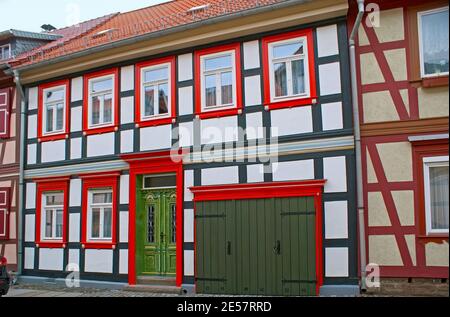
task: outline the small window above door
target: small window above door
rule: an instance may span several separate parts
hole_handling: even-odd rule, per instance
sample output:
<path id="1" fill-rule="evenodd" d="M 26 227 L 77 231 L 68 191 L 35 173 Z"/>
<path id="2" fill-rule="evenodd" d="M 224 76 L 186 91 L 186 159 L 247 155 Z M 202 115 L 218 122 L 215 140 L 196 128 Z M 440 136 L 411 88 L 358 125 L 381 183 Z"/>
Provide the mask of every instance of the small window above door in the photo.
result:
<path id="1" fill-rule="evenodd" d="M 176 175 L 151 175 L 147 176 L 143 176 L 143 189 L 165 188 L 172 188 L 176 187 Z"/>

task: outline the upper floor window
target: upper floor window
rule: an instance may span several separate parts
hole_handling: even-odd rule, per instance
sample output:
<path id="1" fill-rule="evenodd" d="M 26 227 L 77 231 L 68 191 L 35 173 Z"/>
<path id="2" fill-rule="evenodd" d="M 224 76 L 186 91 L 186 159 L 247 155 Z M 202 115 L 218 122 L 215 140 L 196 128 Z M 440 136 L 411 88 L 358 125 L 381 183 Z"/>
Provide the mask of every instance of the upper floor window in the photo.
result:
<path id="1" fill-rule="evenodd" d="M 175 116 L 175 62 L 175 57 L 168 57 L 137 64 L 136 69 L 136 89 L 138 97 L 136 104 L 137 123 L 141 126 L 146 126 L 170 123 Z"/>
<path id="2" fill-rule="evenodd" d="M 59 139 L 63 138 L 67 135 L 69 122 L 68 118 L 69 114 L 69 84 L 68 80 L 61 80 L 63 81 L 53 82 L 39 86 L 39 107 L 38 111 L 39 119 L 38 128 L 40 141 L 45 141 Z"/>
<path id="3" fill-rule="evenodd" d="M 449 160 L 448 156 L 440 156 L 436 157 L 427 157 L 423 158 L 424 187 L 425 199 L 426 223 L 426 229 L 427 233 L 448 233 L 449 227 Z"/>
<path id="4" fill-rule="evenodd" d="M 276 108 L 287 106 L 303 105 L 312 103 L 316 93 L 315 83 L 313 45 L 311 29 L 304 31 L 297 31 L 279 35 L 271 36 L 263 39 L 263 53 L 265 84 L 265 102 L 269 107 Z"/>
<path id="5" fill-rule="evenodd" d="M 3 88 L 5 89 L 0 89 L 0 138 L 9 138 L 10 134 L 10 128 L 11 106 L 11 99 L 12 92 L 11 88 Z"/>
<path id="6" fill-rule="evenodd" d="M 418 12 L 419 40 L 420 65 L 421 75 L 422 78 L 447 75 L 449 74 L 449 11 L 448 6 L 446 7 L 426 11 Z"/>
<path id="7" fill-rule="evenodd" d="M 11 56 L 11 48 L 10 44 L 5 45 L 1 46 L 0 47 L 0 60 L 5 60 L 10 58 Z"/>
<path id="8" fill-rule="evenodd" d="M 85 118 L 84 129 L 86 133 L 97 133 L 113 131 L 116 127 L 118 122 L 117 117 L 118 119 L 118 89 L 117 85 L 118 79 L 118 69 L 114 69 L 90 74 L 85 76 L 85 90 L 87 93 L 87 98 L 85 98 Z"/>
<path id="9" fill-rule="evenodd" d="M 236 114 L 241 107 L 241 81 L 240 58 L 240 44 L 233 44 L 220 47 L 216 47 L 196 52 L 197 103 L 197 111 L 201 117 L 208 117 L 208 113 L 216 115 L 219 110 L 222 115 L 231 114 Z"/>
<path id="10" fill-rule="evenodd" d="M 58 240 L 62 239 L 63 235 L 63 224 L 64 202 L 64 192 L 43 193 L 43 208 L 41 224 L 41 237 L 45 240 Z"/>

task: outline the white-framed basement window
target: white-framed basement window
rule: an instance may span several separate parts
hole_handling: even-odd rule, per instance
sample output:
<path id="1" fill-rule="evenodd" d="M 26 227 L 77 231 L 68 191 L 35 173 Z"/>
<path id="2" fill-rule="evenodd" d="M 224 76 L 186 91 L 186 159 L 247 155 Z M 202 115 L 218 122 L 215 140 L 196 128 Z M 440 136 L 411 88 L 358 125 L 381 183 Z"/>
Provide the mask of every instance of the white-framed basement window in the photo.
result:
<path id="1" fill-rule="evenodd" d="M 111 187 L 106 189 L 97 189 L 88 191 L 88 212 L 87 223 L 88 237 L 90 241 L 95 241 L 112 240 L 112 223 L 113 201 L 112 203 L 113 195 L 113 191 Z"/>
<path id="2" fill-rule="evenodd" d="M 224 109 L 234 108 L 237 106 L 236 85 L 236 72 L 235 51 L 233 50 L 216 53 L 203 55 L 200 57 L 201 67 L 201 88 L 202 100 L 201 104 L 202 108 L 202 112 Z"/>
<path id="3" fill-rule="evenodd" d="M 300 98 L 306 98 L 310 96 L 309 70 L 308 53 L 308 43 L 306 37 L 298 37 L 274 42 L 268 43 L 268 50 L 270 81 L 270 94 L 272 102 Z"/>
<path id="4" fill-rule="evenodd" d="M 162 118 L 171 116 L 171 102 L 172 97 L 171 84 L 171 63 L 165 63 L 146 67 L 141 69 L 141 101 L 140 103 L 141 107 L 140 111 L 141 115 L 141 120 L 148 120 Z"/>
<path id="5" fill-rule="evenodd" d="M 89 91 L 88 102 L 88 118 L 89 128 L 91 128 L 114 125 L 115 107 L 114 103 L 116 102 L 114 98 L 115 94 L 115 74 L 103 76 L 89 79 L 88 87 Z"/>
<path id="6" fill-rule="evenodd" d="M 42 117 L 43 122 L 43 136 L 47 135 L 58 134 L 65 131 L 66 119 L 66 85 L 62 85 L 60 86 L 48 88 L 43 90 L 43 97 L 44 113 Z"/>
<path id="7" fill-rule="evenodd" d="M 427 234 L 444 233 L 449 233 L 449 156 L 437 156 L 435 157 L 427 157 L 423 158 L 424 189 L 426 220 L 426 230 Z"/>
<path id="8" fill-rule="evenodd" d="M 11 58 L 11 45 L 9 44 L 4 45 L 0 46 L 0 60 L 5 60 Z"/>
<path id="9" fill-rule="evenodd" d="M 57 192 L 53 192 L 43 193 L 42 200 L 41 227 L 41 237 L 45 240 L 61 240 L 63 237 L 64 197 L 64 191 L 59 191 Z"/>
<path id="10" fill-rule="evenodd" d="M 422 78 L 441 76 L 449 75 L 449 6 L 440 8 L 426 11 L 418 12 L 418 24 L 419 44 L 420 66 Z"/>

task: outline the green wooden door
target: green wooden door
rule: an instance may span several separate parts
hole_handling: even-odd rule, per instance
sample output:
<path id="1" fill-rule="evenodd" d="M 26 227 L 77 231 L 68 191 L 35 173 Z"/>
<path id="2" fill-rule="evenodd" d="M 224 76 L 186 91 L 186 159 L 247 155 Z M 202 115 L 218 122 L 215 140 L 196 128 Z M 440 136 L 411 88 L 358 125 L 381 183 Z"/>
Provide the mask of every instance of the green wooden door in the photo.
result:
<path id="1" fill-rule="evenodd" d="M 302 295 L 315 295 L 315 217 L 313 197 L 297 197 L 293 198 L 258 199 L 227 201 L 201 202 L 196 204 L 196 264 L 197 292 L 210 294 L 271 295 L 295 296 Z"/>
<path id="2" fill-rule="evenodd" d="M 153 190 L 143 190 L 141 193 L 141 201 L 138 205 L 136 239 L 137 237 L 137 267 L 138 275 L 146 275 L 175 276 L 176 270 L 176 195 L 174 189 L 157 189 Z"/>

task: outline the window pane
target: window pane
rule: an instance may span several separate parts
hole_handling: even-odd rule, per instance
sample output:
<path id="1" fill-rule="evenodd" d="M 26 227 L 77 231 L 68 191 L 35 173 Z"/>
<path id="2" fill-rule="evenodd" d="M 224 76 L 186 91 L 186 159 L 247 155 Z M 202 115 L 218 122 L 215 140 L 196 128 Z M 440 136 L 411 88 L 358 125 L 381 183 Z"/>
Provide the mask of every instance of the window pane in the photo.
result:
<path id="1" fill-rule="evenodd" d="M 168 79 L 168 67 L 163 67 L 161 68 L 149 70 L 144 72 L 144 80 L 146 83 L 155 81 L 166 80 Z"/>
<path id="2" fill-rule="evenodd" d="M 231 53 L 226 55 L 217 57 L 207 58 L 205 60 L 205 70 L 208 71 L 223 68 L 227 68 L 232 67 L 232 57 Z"/>
<path id="3" fill-rule="evenodd" d="M 92 83 L 92 92 L 94 93 L 103 91 L 112 90 L 113 86 L 113 79 L 111 78 L 107 79 L 105 79 L 100 81 L 96 81 Z"/>
<path id="4" fill-rule="evenodd" d="M 52 234 L 53 218 L 53 211 L 51 210 L 46 210 L 45 223 L 45 237 L 48 238 L 52 238 Z"/>
<path id="5" fill-rule="evenodd" d="M 49 206 L 54 206 L 63 205 L 64 200 L 64 196 L 62 192 L 61 193 L 47 194 L 46 197 L 46 205 Z"/>
<path id="6" fill-rule="evenodd" d="M 57 89 L 59 90 L 47 91 L 46 94 L 46 102 L 53 102 L 57 101 L 64 100 L 64 89 Z"/>
<path id="7" fill-rule="evenodd" d="M 148 209 L 147 220 L 147 242 L 149 243 L 153 243 L 155 242 L 154 229 L 154 220 L 155 222 L 154 215 L 154 207 L 153 205 L 149 205 L 147 211 Z"/>
<path id="8" fill-rule="evenodd" d="M 295 95 L 305 93 L 305 83 L 304 64 L 304 60 L 294 60 L 296 61 L 292 61 L 292 65 L 293 93 Z"/>
<path id="9" fill-rule="evenodd" d="M 52 132 L 53 130 L 53 108 L 54 107 L 51 106 L 47 107 L 46 116 L 46 132 Z"/>
<path id="10" fill-rule="evenodd" d="M 112 230 L 112 209 L 110 208 L 105 208 L 104 211 L 104 217 L 103 224 L 104 222 L 103 231 L 103 238 L 111 238 L 112 236 L 111 232 Z"/>
<path id="11" fill-rule="evenodd" d="M 175 204 L 171 204 L 170 206 L 171 210 L 171 241 L 172 243 L 176 243 L 176 206 Z"/>
<path id="12" fill-rule="evenodd" d="M 108 95 L 104 95 L 104 108 L 103 123 L 111 123 L 112 121 L 112 94 L 106 94 Z"/>
<path id="13" fill-rule="evenodd" d="M 99 238 L 100 228 L 100 209 L 98 208 L 93 208 L 92 211 L 92 217 L 91 236 L 93 238 Z"/>
<path id="14" fill-rule="evenodd" d="M 58 209 L 57 211 L 56 209 L 56 233 L 55 238 L 62 238 L 63 226 L 63 211 L 62 209 Z"/>
<path id="15" fill-rule="evenodd" d="M 62 104 L 57 104 L 56 108 L 57 112 L 57 115 L 56 130 L 58 130 L 58 131 L 63 129 L 64 121 L 64 105 Z"/>
<path id="16" fill-rule="evenodd" d="M 216 76 L 214 75 L 209 75 L 205 77 L 205 81 L 206 93 L 205 91 L 206 99 L 206 107 L 216 106 Z"/>
<path id="17" fill-rule="evenodd" d="M 144 177 L 144 188 L 150 188 L 171 187 L 175 187 L 176 185 L 176 176 L 174 175 L 172 175 L 167 176 L 160 176 L 152 177 L 150 176 Z"/>
<path id="18" fill-rule="evenodd" d="M 98 96 L 94 96 L 96 97 L 92 97 L 92 124 L 99 124 L 100 122 L 100 97 Z"/>
<path id="19" fill-rule="evenodd" d="M 421 18 L 422 28 L 423 55 L 424 71 L 426 75 L 435 74 L 449 71 L 449 13 L 447 9 L 446 11 L 423 15 Z"/>
<path id="20" fill-rule="evenodd" d="M 144 93 L 145 103 L 145 116 L 150 116 L 155 114 L 154 109 L 154 101 L 155 103 L 154 96 L 154 86 L 148 86 L 150 87 L 145 87 Z"/>
<path id="21" fill-rule="evenodd" d="M 112 193 L 110 192 L 106 192 L 108 193 L 94 193 L 92 198 L 93 200 L 91 201 L 95 204 L 99 204 L 112 203 Z"/>
<path id="22" fill-rule="evenodd" d="M 275 45 L 273 48 L 273 57 L 276 58 L 286 57 L 296 55 L 303 54 L 303 42 L 300 41 L 296 42 L 287 44 Z"/>
<path id="23" fill-rule="evenodd" d="M 168 112 L 168 84 L 160 84 L 159 87 L 159 114 L 167 114 Z"/>
<path id="24" fill-rule="evenodd" d="M 286 64 L 284 63 L 276 63 L 275 65 L 274 63 L 275 81 L 275 96 L 286 96 L 287 94 L 287 83 Z"/>
<path id="25" fill-rule="evenodd" d="M 443 167 L 430 167 L 429 171 L 430 177 L 430 191 L 431 213 L 431 229 L 449 229 L 449 169 L 448 165 Z"/>
<path id="26" fill-rule="evenodd" d="M 221 73 L 221 82 L 222 88 L 221 86 L 222 100 L 222 104 L 232 104 L 233 102 L 233 87 L 232 76 L 232 72 L 228 72 L 224 73 Z"/>

